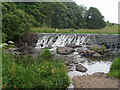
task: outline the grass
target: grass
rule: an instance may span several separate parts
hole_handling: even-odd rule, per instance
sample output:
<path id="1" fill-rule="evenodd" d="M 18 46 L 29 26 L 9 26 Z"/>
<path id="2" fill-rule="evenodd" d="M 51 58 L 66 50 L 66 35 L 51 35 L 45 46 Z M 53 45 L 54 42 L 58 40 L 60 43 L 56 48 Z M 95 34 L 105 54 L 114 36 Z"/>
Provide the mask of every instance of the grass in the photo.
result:
<path id="1" fill-rule="evenodd" d="M 59 29 L 57 30 L 53 28 L 38 28 L 40 27 L 36 28 L 32 28 L 31 31 L 31 32 L 40 33 L 80 33 L 85 34 L 89 33 L 94 34 L 118 34 L 118 25 L 114 25 L 110 26 L 106 25 L 106 27 L 102 29 L 77 29 L 79 30 L 71 29 Z M 119 33 L 120 35 L 120 32 Z"/>
<path id="2" fill-rule="evenodd" d="M 106 47 L 103 45 L 99 46 L 101 45 L 92 45 L 90 48 L 91 50 L 96 51 L 102 50 L 106 50 Z"/>
<path id="3" fill-rule="evenodd" d="M 120 56 L 116 58 L 115 59 L 112 64 L 110 70 L 109 74 L 108 75 L 112 77 L 115 77 L 120 79 Z"/>
<path id="4" fill-rule="evenodd" d="M 41 58 L 36 58 L 30 55 L 11 55 L 4 53 L 3 52 L 2 72 L 2 84 L 3 82 L 2 88 L 12 88 L 16 89 L 21 88 L 39 88 L 46 89 L 55 88 L 60 89 L 60 88 L 64 89 L 68 87 L 70 83 L 70 80 L 67 74 L 67 65 L 66 67 L 63 61 L 49 60 L 41 60 Z"/>

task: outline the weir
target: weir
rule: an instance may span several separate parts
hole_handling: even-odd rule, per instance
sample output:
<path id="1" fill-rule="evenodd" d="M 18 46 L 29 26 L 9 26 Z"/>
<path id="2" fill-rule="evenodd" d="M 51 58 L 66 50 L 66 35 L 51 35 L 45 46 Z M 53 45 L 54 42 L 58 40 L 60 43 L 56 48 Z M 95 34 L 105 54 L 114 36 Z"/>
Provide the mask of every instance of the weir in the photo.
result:
<path id="1" fill-rule="evenodd" d="M 40 33 L 36 35 L 39 37 L 35 48 L 50 48 L 63 46 L 70 45 L 93 45 L 91 44 L 105 45 L 107 48 L 117 50 L 120 48 L 120 42 L 119 38 L 118 40 L 119 36 L 118 34 L 110 34 L 112 35 L 108 34 L 69 34 L 53 33 Z"/>

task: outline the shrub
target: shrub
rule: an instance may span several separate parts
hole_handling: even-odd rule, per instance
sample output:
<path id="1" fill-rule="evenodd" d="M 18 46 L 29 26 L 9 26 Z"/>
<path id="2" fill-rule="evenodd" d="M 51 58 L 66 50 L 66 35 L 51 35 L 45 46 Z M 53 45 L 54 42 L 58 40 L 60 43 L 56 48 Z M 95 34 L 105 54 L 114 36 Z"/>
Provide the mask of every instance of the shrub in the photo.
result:
<path id="1" fill-rule="evenodd" d="M 41 58 L 45 60 L 51 59 L 52 55 L 49 49 L 45 48 L 40 54 L 40 58 Z"/>
<path id="2" fill-rule="evenodd" d="M 9 45 L 5 45 L 4 44 L 3 49 L 15 48 L 16 46 L 12 44 L 7 44 Z"/>
<path id="3" fill-rule="evenodd" d="M 3 33 L 2 34 L 2 42 L 4 43 L 7 39 L 7 34 Z"/>
<path id="4" fill-rule="evenodd" d="M 110 71 L 108 75 L 111 76 L 115 77 L 120 79 L 120 57 L 119 57 L 115 58 L 115 59 L 112 64 L 110 68 Z"/>
<path id="5" fill-rule="evenodd" d="M 27 55 L 12 55 L 4 54 L 3 52 L 2 72 L 2 81 L 3 85 L 2 88 L 16 88 L 14 89 L 23 88 L 44 88 L 42 89 L 51 88 L 58 88 L 56 89 L 63 88 L 67 88 L 69 86 L 70 82 L 70 80 L 67 74 L 67 68 L 64 63 L 63 61 L 57 61 L 53 60 L 42 62 L 31 56 Z"/>

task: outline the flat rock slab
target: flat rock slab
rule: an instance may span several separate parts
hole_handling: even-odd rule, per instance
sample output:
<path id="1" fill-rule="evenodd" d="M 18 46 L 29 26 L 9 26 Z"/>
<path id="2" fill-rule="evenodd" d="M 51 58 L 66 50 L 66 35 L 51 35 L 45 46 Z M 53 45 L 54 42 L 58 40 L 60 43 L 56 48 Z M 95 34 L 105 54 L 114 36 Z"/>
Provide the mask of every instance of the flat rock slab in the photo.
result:
<path id="1" fill-rule="evenodd" d="M 63 55 L 67 55 L 74 52 L 75 50 L 73 48 L 67 47 L 57 47 L 56 51 L 58 52 L 56 53 Z"/>
<path id="2" fill-rule="evenodd" d="M 118 84 L 120 83 L 118 83 L 120 80 L 118 82 L 118 79 L 108 77 L 104 77 L 97 75 L 93 76 L 95 75 L 85 75 L 83 76 L 77 76 L 73 78 L 73 83 L 75 88 L 118 88 Z"/>

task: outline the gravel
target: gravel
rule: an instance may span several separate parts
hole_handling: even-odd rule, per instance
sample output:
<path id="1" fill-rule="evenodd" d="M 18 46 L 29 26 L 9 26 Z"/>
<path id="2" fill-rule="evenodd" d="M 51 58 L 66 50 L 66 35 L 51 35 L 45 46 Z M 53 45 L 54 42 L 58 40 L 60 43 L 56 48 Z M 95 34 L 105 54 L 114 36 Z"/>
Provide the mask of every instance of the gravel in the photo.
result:
<path id="1" fill-rule="evenodd" d="M 110 77 L 106 77 L 106 75 L 101 76 L 95 75 L 84 75 L 82 76 L 77 76 L 73 77 L 73 84 L 75 88 L 118 88 L 118 83 L 120 80 L 119 80 L 115 78 Z"/>

